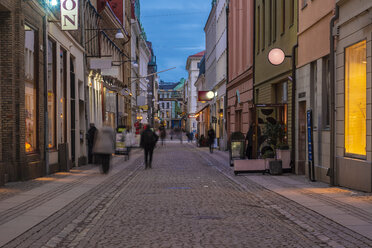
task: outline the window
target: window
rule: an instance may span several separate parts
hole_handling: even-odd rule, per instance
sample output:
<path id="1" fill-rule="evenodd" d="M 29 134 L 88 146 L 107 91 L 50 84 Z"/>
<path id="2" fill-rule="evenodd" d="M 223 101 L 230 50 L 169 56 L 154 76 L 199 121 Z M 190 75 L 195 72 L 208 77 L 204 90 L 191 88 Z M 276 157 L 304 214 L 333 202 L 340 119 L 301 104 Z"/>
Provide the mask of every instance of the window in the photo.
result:
<path id="1" fill-rule="evenodd" d="M 366 67 L 366 41 L 364 40 L 345 49 L 345 153 L 360 155 L 366 156 Z"/>
<path id="2" fill-rule="evenodd" d="M 277 41 L 276 40 L 277 28 L 277 1 L 275 0 L 273 2 L 273 15 L 272 13 L 273 19 L 273 42 Z"/>
<path id="3" fill-rule="evenodd" d="M 239 110 L 235 112 L 235 132 L 243 131 L 242 130 L 242 110 Z"/>
<path id="4" fill-rule="evenodd" d="M 37 150 L 37 128 L 38 124 L 37 113 L 37 93 L 38 93 L 36 81 L 37 82 L 36 68 L 38 62 L 37 53 L 38 49 L 37 42 L 36 43 L 37 32 L 31 28 L 27 25 L 24 26 L 25 32 L 25 52 L 24 56 L 25 62 L 25 129 L 25 149 L 27 153 L 34 152 Z"/>
<path id="5" fill-rule="evenodd" d="M 266 15 L 265 10 L 266 12 L 265 5 L 265 0 L 263 0 L 262 11 L 262 50 L 266 49 L 265 48 L 265 34 L 266 28 L 265 24 L 266 24 L 265 20 L 266 16 L 265 13 Z"/>
<path id="6" fill-rule="evenodd" d="M 49 39 L 48 42 L 48 67 L 47 65 L 48 73 L 48 138 L 48 148 L 55 148 L 56 146 L 56 83 L 55 85 L 56 79 L 56 46 L 54 42 Z"/>
<path id="7" fill-rule="evenodd" d="M 165 107 L 164 101 L 162 104 L 162 109 L 166 108 Z"/>
<path id="8" fill-rule="evenodd" d="M 269 0 L 269 32 L 268 45 L 270 45 L 272 40 L 272 27 L 273 23 L 272 16 L 273 18 L 272 11 L 272 0 Z"/>
<path id="9" fill-rule="evenodd" d="M 313 111 L 313 118 L 314 128 L 317 128 L 317 123 L 318 125 L 317 116 L 318 110 L 317 106 L 318 98 L 317 72 L 318 74 L 317 65 L 317 61 L 313 61 L 315 62 L 311 62 L 310 67 L 310 84 L 311 89 L 310 96 L 310 101 L 311 101 L 310 105 Z"/>
<path id="10" fill-rule="evenodd" d="M 169 109 L 169 102 L 167 102 L 167 109 Z"/>
<path id="11" fill-rule="evenodd" d="M 275 102 L 278 103 L 287 103 L 288 99 L 288 93 L 287 82 L 283 82 L 274 85 L 275 89 Z"/>
<path id="12" fill-rule="evenodd" d="M 261 24 L 260 20 L 261 20 L 260 6 L 258 6 L 257 15 L 257 53 L 259 53 L 260 49 L 260 44 L 261 40 L 260 42 L 261 32 Z"/>
<path id="13" fill-rule="evenodd" d="M 290 25 L 291 27 L 294 23 L 295 8 L 294 4 L 295 6 L 295 2 L 294 1 L 296 0 L 290 0 Z"/>
<path id="14" fill-rule="evenodd" d="M 66 78 L 66 52 L 62 47 L 60 50 L 60 84 L 59 86 L 61 99 L 60 97 L 60 110 L 61 136 L 60 140 L 62 144 L 63 143 L 67 142 L 67 132 L 66 117 L 67 119 L 66 112 L 66 87 L 67 83 Z"/>
<path id="15" fill-rule="evenodd" d="M 309 0 L 302 0 L 302 8 L 305 8 L 307 5 L 307 1 Z"/>
<path id="16" fill-rule="evenodd" d="M 323 128 L 326 128 L 330 126 L 330 113 L 329 111 L 330 105 L 330 61 L 328 55 L 327 57 L 323 58 L 323 69 L 322 90 L 322 116 Z"/>
<path id="17" fill-rule="evenodd" d="M 169 115 L 169 111 L 166 111 L 166 117 L 169 118 L 170 116 Z"/>
<path id="18" fill-rule="evenodd" d="M 281 16 L 282 20 L 281 27 L 281 34 L 284 34 L 285 30 L 285 15 L 286 17 L 285 2 L 287 0 L 282 0 L 281 5 L 282 5 L 281 8 L 282 6 L 281 10 L 282 10 Z"/>

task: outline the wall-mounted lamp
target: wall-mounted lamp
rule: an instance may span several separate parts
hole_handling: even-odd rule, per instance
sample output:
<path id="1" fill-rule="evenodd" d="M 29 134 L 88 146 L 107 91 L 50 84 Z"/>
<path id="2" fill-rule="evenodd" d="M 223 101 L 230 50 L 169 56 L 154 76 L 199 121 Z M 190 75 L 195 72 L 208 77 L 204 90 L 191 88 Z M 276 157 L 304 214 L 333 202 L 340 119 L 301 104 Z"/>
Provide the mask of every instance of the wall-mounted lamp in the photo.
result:
<path id="1" fill-rule="evenodd" d="M 112 66 L 119 66 L 127 62 L 131 62 L 132 67 L 137 68 L 138 66 L 138 65 L 136 60 L 125 60 L 123 61 L 112 61 Z"/>

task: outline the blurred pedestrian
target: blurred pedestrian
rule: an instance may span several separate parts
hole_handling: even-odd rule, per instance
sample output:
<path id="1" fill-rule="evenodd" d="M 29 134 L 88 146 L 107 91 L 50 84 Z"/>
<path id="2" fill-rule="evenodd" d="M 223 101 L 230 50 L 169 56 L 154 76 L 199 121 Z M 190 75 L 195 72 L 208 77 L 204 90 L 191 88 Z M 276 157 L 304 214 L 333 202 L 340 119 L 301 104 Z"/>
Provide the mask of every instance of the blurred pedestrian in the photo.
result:
<path id="1" fill-rule="evenodd" d="M 213 153 L 213 149 L 215 136 L 215 132 L 212 127 L 211 125 L 210 128 L 208 131 L 208 141 L 210 152 L 211 153 Z"/>
<path id="2" fill-rule="evenodd" d="M 88 152 L 88 162 L 89 164 L 93 163 L 93 148 L 95 135 L 97 131 L 97 128 L 96 128 L 94 123 L 90 123 L 90 127 L 87 133 Z"/>
<path id="3" fill-rule="evenodd" d="M 110 166 L 110 162 L 111 156 L 115 151 L 115 133 L 112 127 L 111 128 L 107 122 L 105 122 L 103 127 L 99 129 L 96 133 L 94 141 L 93 152 L 94 153 L 97 158 L 98 156 L 100 163 L 101 161 L 102 169 L 103 174 L 107 174 L 109 170 Z"/>
<path id="4" fill-rule="evenodd" d="M 152 161 L 153 151 L 155 147 L 156 143 L 158 139 L 158 135 L 153 131 L 150 125 L 146 125 L 144 130 L 141 134 L 140 145 L 144 150 L 145 168 L 145 169 L 153 167 L 152 166 Z"/>
<path id="5" fill-rule="evenodd" d="M 162 146 L 164 145 L 164 141 L 166 137 L 166 131 L 164 126 L 162 124 L 159 129 L 159 132 Z"/>

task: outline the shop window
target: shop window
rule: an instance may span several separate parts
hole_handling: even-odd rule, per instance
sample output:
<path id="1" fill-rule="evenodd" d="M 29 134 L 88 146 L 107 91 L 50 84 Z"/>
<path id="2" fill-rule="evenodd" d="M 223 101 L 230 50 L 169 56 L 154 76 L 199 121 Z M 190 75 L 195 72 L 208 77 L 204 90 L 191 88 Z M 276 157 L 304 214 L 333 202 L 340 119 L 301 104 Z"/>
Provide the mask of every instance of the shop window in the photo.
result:
<path id="1" fill-rule="evenodd" d="M 366 41 L 362 41 L 345 49 L 345 152 L 349 154 L 353 154 L 365 156 L 366 154 Z"/>
<path id="2" fill-rule="evenodd" d="M 59 87 L 60 91 L 60 113 L 61 133 L 61 143 L 63 143 L 67 142 L 67 126 L 66 117 L 67 119 L 66 110 L 66 88 L 67 82 L 66 77 L 67 79 L 66 68 L 67 63 L 66 58 L 66 52 L 65 50 L 61 48 L 60 51 L 60 83 Z"/>
<path id="3" fill-rule="evenodd" d="M 56 146 L 56 44 L 52 41 L 49 38 L 48 43 L 48 67 L 47 65 L 48 71 L 48 138 L 48 147 L 49 149 L 57 147 Z"/>
<path id="4" fill-rule="evenodd" d="M 27 25 L 25 25 L 25 52 L 24 56 L 25 62 L 25 130 L 25 149 L 27 153 L 34 152 L 37 150 L 37 128 L 38 124 L 37 113 L 37 97 L 38 91 L 36 81 L 37 83 L 37 78 L 36 69 L 38 61 L 37 54 L 37 43 L 36 39 L 37 35 L 37 32 Z"/>

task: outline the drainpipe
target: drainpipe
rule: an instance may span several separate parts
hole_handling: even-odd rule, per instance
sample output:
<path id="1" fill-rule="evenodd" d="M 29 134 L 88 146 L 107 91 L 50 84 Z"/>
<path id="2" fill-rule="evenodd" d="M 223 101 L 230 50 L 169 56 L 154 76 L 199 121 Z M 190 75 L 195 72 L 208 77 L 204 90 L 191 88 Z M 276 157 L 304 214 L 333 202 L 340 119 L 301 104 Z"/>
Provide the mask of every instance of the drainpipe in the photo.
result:
<path id="1" fill-rule="evenodd" d="M 330 185 L 333 186 L 335 185 L 335 132 L 336 134 L 335 125 L 335 83 L 335 50 L 334 52 L 335 47 L 334 45 L 335 39 L 333 33 L 333 29 L 336 21 L 339 17 L 339 7 L 336 3 L 335 13 L 330 22 L 330 101 L 330 123 L 331 127 L 330 142 L 330 167 L 328 173 L 326 174 L 330 176 Z"/>
<path id="2" fill-rule="evenodd" d="M 292 112 L 291 116 L 292 120 L 292 125 L 291 129 L 292 135 L 291 145 L 292 147 L 291 152 L 292 168 L 292 172 L 294 172 L 295 168 L 295 162 L 296 156 L 295 151 L 296 151 L 295 147 L 296 143 L 296 127 L 295 129 L 296 121 L 295 122 L 296 114 L 295 115 L 296 108 L 296 49 L 298 48 L 298 44 L 295 44 L 292 48 L 292 97 Z"/>
<path id="3" fill-rule="evenodd" d="M 48 123 L 48 107 L 47 109 L 48 103 L 48 76 L 47 63 L 48 39 L 47 28 L 48 18 L 46 13 L 43 18 L 43 56 L 44 64 L 43 71 L 44 83 L 43 87 L 44 93 L 44 149 L 45 171 L 47 176 L 49 173 L 49 166 L 48 147 L 48 140 L 49 136 Z"/>

